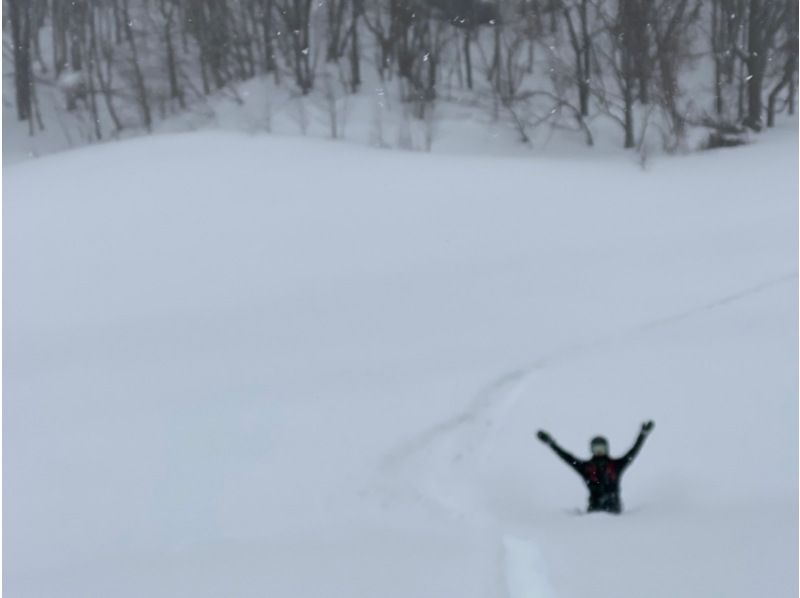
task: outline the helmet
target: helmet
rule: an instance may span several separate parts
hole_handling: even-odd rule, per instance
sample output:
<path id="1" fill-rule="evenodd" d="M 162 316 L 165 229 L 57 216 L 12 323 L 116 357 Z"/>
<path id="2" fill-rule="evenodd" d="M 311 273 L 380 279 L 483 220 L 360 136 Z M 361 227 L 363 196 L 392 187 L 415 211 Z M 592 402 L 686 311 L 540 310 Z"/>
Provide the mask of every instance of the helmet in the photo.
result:
<path id="1" fill-rule="evenodd" d="M 606 438 L 602 436 L 597 436 L 591 439 L 590 446 L 593 456 L 608 456 L 608 442 Z"/>

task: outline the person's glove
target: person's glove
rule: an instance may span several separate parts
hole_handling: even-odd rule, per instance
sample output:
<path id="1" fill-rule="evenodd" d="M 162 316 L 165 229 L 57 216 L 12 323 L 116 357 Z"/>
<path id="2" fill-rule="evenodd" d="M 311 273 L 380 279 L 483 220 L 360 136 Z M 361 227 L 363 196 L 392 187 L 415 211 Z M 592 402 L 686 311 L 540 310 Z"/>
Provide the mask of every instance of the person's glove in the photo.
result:
<path id="1" fill-rule="evenodd" d="M 653 430 L 655 423 L 651 420 L 650 420 L 643 423 L 641 429 L 642 433 L 647 434 L 648 434 Z"/>
<path id="2" fill-rule="evenodd" d="M 549 435 L 549 434 L 542 430 L 538 430 L 537 435 L 538 439 L 548 445 L 552 444 L 552 439 Z"/>

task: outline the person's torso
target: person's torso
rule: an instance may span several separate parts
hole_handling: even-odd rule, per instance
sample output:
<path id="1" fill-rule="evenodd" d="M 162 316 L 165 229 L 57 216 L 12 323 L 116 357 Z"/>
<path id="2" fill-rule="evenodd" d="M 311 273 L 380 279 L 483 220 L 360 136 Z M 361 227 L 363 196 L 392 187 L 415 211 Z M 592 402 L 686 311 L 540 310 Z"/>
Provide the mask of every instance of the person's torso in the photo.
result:
<path id="1" fill-rule="evenodd" d="M 621 470 L 617 461 L 606 457 L 594 457 L 584 465 L 583 472 L 583 478 L 589 489 L 592 494 L 597 495 L 611 493 L 617 493 L 619 488 L 619 479 L 621 474 Z"/>

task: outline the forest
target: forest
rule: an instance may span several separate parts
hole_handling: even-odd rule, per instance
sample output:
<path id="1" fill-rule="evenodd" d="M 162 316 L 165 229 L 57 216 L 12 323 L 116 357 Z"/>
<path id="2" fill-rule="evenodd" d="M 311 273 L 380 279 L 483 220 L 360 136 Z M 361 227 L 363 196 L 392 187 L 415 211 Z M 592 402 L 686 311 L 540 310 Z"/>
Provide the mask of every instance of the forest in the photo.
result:
<path id="1" fill-rule="evenodd" d="M 741 134 L 772 126 L 778 113 L 794 113 L 796 90 L 798 39 L 798 3 L 788 0 L 85 0 L 5 0 L 4 72 L 13 79 L 13 103 L 17 118 L 28 123 L 29 134 L 36 135 L 48 126 L 48 111 L 86 123 L 87 141 L 116 137 L 128 130 L 151 131 L 157 122 L 202 103 L 215 94 L 226 94 L 238 101 L 237 86 L 253 78 L 266 78 L 293 98 L 316 97 L 330 115 L 330 136 L 337 137 L 341 128 L 339 103 L 349 95 L 364 93 L 365 82 L 392 82 L 391 91 L 412 120 L 432 119 L 438 102 L 455 102 L 507 121 L 524 143 L 538 126 L 572 130 L 592 146 L 597 118 L 613 124 L 620 146 L 634 149 L 648 126 L 657 127 L 665 150 L 680 150 L 690 127 L 708 130 L 708 145 L 735 144 Z M 41 89 L 57 90 L 60 100 L 55 106 L 38 101 Z"/>

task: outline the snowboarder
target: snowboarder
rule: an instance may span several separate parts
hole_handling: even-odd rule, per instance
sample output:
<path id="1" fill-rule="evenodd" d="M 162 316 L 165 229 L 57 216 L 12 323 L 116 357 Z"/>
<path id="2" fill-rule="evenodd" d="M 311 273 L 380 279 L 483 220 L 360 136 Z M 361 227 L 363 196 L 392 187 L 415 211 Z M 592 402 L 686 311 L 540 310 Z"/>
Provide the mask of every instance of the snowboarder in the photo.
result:
<path id="1" fill-rule="evenodd" d="M 620 497 L 620 477 L 627 467 L 637 455 L 649 433 L 654 429 L 654 421 L 648 421 L 643 423 L 638 437 L 631 449 L 621 458 L 610 458 L 608 450 L 608 443 L 605 437 L 597 436 L 591 440 L 590 447 L 592 455 L 591 459 L 585 461 L 578 459 L 557 445 L 547 432 L 541 430 L 536 434 L 540 440 L 551 447 L 556 453 L 582 477 L 589 490 L 589 497 L 588 512 L 603 511 L 618 514 L 623 510 Z"/>

